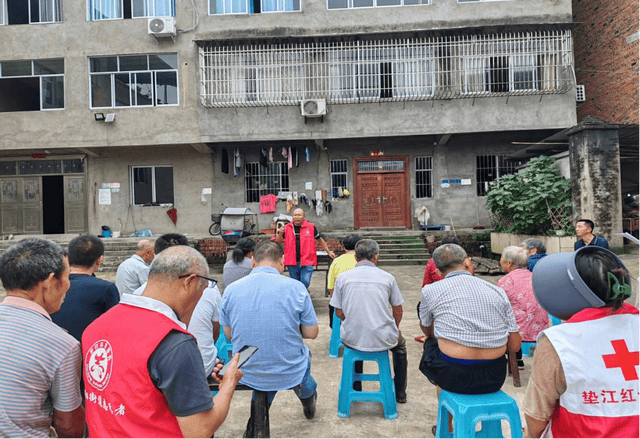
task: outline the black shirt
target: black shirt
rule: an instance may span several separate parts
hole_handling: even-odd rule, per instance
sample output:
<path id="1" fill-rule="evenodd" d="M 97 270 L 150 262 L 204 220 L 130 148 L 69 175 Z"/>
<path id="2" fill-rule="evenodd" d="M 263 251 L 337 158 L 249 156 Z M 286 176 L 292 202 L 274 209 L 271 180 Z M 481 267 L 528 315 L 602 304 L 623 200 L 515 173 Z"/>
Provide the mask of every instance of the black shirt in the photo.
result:
<path id="1" fill-rule="evenodd" d="M 300 232 L 301 226 L 296 226 L 295 224 L 293 225 L 294 229 L 296 244 L 296 262 L 300 264 Z M 314 239 L 318 239 L 322 237 L 321 236 L 318 231 L 314 224 Z"/>

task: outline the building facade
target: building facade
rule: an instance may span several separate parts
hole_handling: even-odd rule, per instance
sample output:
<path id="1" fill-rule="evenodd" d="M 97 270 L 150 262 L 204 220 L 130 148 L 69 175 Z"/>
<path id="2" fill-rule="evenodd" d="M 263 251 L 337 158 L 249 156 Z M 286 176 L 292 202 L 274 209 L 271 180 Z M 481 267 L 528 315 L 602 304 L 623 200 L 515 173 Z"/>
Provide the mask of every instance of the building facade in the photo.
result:
<path id="1" fill-rule="evenodd" d="M 273 216 L 287 212 L 287 194 L 323 230 L 374 228 L 417 228 L 415 210 L 426 206 L 430 214 L 429 225 L 452 224 L 457 228 L 489 223 L 484 195 L 490 182 L 514 170 L 518 163 L 506 161 L 504 156 L 577 124 L 571 1 L 341 0 L 88 0 L 80 7 L 64 0 L 0 0 L 0 201 L 1 233 L 99 233 L 103 224 L 127 234 L 135 230 L 206 234 L 213 215 L 229 207 L 247 207 L 258 214 L 261 197 L 272 193 L 281 196 L 275 211 L 258 215 L 258 228 L 269 228 Z M 178 211 L 175 224 L 167 213 L 170 208 Z"/>

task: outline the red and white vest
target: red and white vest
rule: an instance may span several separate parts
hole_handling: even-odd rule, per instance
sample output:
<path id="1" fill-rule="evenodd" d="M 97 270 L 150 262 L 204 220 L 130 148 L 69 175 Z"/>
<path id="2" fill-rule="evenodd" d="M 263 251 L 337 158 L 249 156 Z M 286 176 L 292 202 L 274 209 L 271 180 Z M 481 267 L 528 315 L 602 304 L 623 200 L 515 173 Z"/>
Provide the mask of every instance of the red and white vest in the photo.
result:
<path id="1" fill-rule="evenodd" d="M 149 358 L 159 344 L 171 330 L 185 331 L 169 318 L 157 312 L 124 304 L 119 304 L 97 319 L 84 331 L 82 339 L 86 416 L 90 437 L 183 437 L 176 418 L 170 411 L 165 396 L 154 386 L 149 374 L 147 364 Z"/>
<path id="2" fill-rule="evenodd" d="M 610 308 L 589 308 L 576 314 L 566 322 L 543 331 L 555 349 L 561 362 L 567 385 L 567 391 L 559 397 L 559 405 L 551 417 L 551 434 L 555 437 L 639 437 L 639 385 L 638 375 L 639 353 L 639 320 L 638 309 L 625 303 L 622 308 L 612 315 Z"/>
<path id="3" fill-rule="evenodd" d="M 314 224 L 304 220 L 300 229 L 300 262 L 301 266 L 317 266 L 317 261 L 315 238 L 314 234 L 315 230 Z M 297 265 L 296 254 L 296 239 L 293 221 L 285 225 L 284 244 L 284 266 L 293 266 Z"/>

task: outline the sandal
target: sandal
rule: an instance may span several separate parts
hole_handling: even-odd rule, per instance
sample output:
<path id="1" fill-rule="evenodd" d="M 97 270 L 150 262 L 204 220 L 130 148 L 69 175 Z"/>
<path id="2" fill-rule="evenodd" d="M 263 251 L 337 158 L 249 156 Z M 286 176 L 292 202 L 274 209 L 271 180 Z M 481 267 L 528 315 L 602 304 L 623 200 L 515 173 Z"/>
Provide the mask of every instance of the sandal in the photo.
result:
<path id="1" fill-rule="evenodd" d="M 426 336 L 422 335 L 424 336 L 418 336 L 414 338 L 415 341 L 420 343 L 424 343 L 424 342 L 426 338 Z"/>
<path id="2" fill-rule="evenodd" d="M 437 425 L 433 425 L 431 431 L 434 437 L 436 436 L 437 430 Z"/>

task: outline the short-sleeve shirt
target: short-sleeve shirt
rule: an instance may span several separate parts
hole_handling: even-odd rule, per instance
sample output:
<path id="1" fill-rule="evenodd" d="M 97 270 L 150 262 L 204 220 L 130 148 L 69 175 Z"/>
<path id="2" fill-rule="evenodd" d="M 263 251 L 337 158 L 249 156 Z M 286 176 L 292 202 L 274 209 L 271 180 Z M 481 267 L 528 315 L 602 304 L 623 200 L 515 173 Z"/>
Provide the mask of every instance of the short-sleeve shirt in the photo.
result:
<path id="1" fill-rule="evenodd" d="M 0 436 L 11 437 L 50 437 L 54 410 L 70 412 L 78 408 L 82 402 L 79 385 L 81 377 L 81 356 L 80 343 L 53 322 L 45 310 L 35 303 L 28 300 L 9 296 L 0 305 Z"/>
<path id="2" fill-rule="evenodd" d="M 215 286 L 212 288 L 206 288 L 203 292 L 202 296 L 195 308 L 189 323 L 188 330 L 195 337 L 204 363 L 205 373 L 208 377 L 212 372 L 216 362 L 217 351 L 213 337 L 213 322 L 220 322 L 220 310 L 221 296 L 218 288 Z"/>
<path id="3" fill-rule="evenodd" d="M 304 345 L 300 325 L 311 326 L 317 324 L 317 318 L 309 294 L 301 282 L 281 275 L 274 267 L 260 266 L 253 269 L 252 273 L 234 282 L 226 288 L 222 301 L 220 320 L 222 326 L 231 328 L 233 349 L 234 354 L 245 345 L 258 347 L 258 350 L 243 367 L 244 376 L 239 382 L 260 391 L 273 391 L 289 389 L 299 385 L 304 377 L 309 361 L 309 349 Z"/>
<path id="4" fill-rule="evenodd" d="M 420 311 L 420 319 L 423 326 L 428 327 L 433 323 L 435 337 L 447 339 L 467 347 L 490 349 L 505 346 L 509 333 L 518 332 L 518 328 L 511 305 L 503 289 L 483 280 L 473 276 L 468 271 L 455 271 L 447 274 L 443 280 L 423 287 L 421 296 Z"/>
<path id="5" fill-rule="evenodd" d="M 432 257 L 428 262 L 425 268 L 425 272 L 424 274 L 422 287 L 423 286 L 434 283 L 443 279 L 443 277 L 436 272 L 437 268 Z"/>
<path id="6" fill-rule="evenodd" d="M 531 342 L 535 342 L 540 332 L 548 327 L 549 320 L 548 313 L 539 306 L 534 294 L 532 284 L 532 274 L 527 268 L 520 268 L 512 271 L 503 277 L 498 282 L 498 286 L 503 288 L 512 306 L 519 329 L 523 341 Z"/>
<path id="7" fill-rule="evenodd" d="M 53 322 L 65 329 L 77 340 L 81 341 L 82 333 L 91 323 L 120 301 L 120 296 L 114 283 L 85 274 L 70 274 L 70 288 L 59 311 L 51 315 Z"/>
<path id="8" fill-rule="evenodd" d="M 242 262 L 238 263 L 232 260 L 227 261 L 224 265 L 223 270 L 222 280 L 223 288 L 225 288 L 230 284 L 235 281 L 247 275 L 251 272 L 252 268 L 252 259 L 245 257 Z"/>
<path id="9" fill-rule="evenodd" d="M 121 263 L 116 272 L 116 285 L 121 296 L 125 293 L 131 293 L 148 281 L 149 271 L 150 268 L 139 255 L 135 254 L 128 259 Z"/>
<path id="10" fill-rule="evenodd" d="M 327 289 L 334 289 L 336 279 L 338 275 L 346 271 L 350 270 L 356 266 L 357 262 L 354 254 L 344 254 L 334 259 L 330 267 L 327 280 Z"/>
<path id="11" fill-rule="evenodd" d="M 371 261 L 359 261 L 355 268 L 338 275 L 330 304 L 344 312 L 345 318 L 341 325 L 341 338 L 344 344 L 355 350 L 372 352 L 391 349 L 398 344 L 399 331 L 388 305 L 395 306 L 403 305 L 404 301 L 395 279 L 392 275 L 375 266 Z"/>

